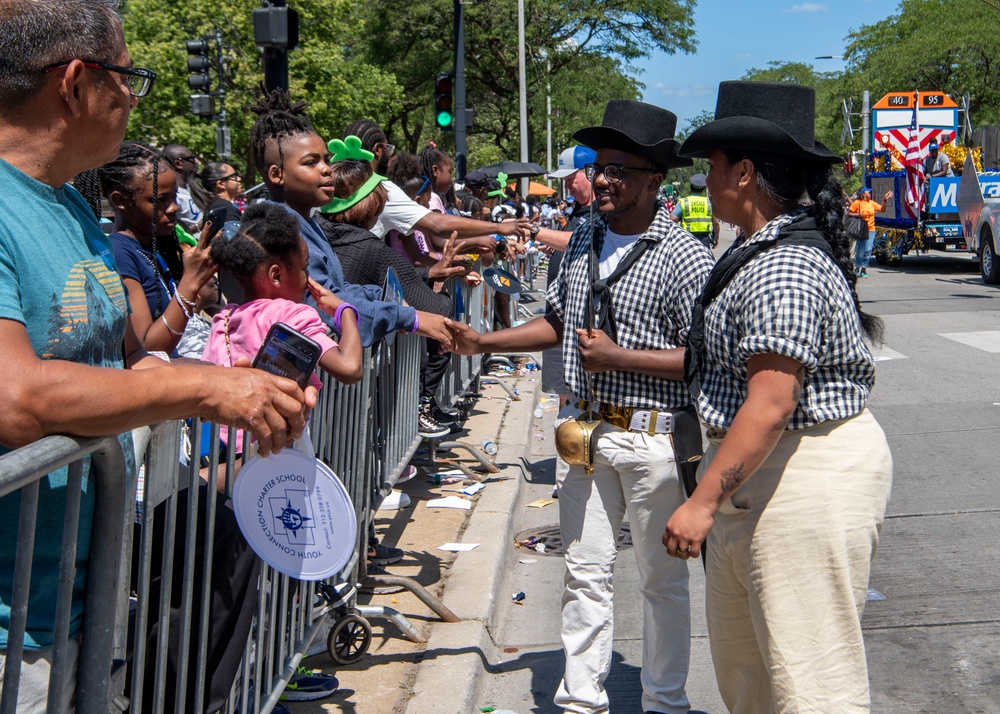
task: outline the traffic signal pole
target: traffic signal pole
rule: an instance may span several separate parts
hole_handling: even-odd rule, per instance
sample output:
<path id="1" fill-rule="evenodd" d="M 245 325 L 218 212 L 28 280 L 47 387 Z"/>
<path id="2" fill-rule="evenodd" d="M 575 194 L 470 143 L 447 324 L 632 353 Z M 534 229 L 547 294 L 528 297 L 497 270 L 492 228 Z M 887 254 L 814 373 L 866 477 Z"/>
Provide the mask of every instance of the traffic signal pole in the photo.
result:
<path id="1" fill-rule="evenodd" d="M 263 0 L 262 7 L 253 11 L 253 18 L 255 42 L 263 53 L 264 84 L 268 91 L 278 88 L 289 89 L 289 70 L 288 51 L 296 48 L 298 41 L 298 16 L 296 11 L 288 8 L 285 0 Z"/>
<path id="2" fill-rule="evenodd" d="M 464 9 L 462 0 L 454 0 L 455 72 L 455 123 L 456 167 L 456 179 L 460 181 L 464 178 L 467 172 L 467 133 L 468 125 L 466 111 L 464 47 L 465 43 L 464 22 Z"/>
<path id="3" fill-rule="evenodd" d="M 188 55 L 188 84 L 193 93 L 190 95 L 192 112 L 198 116 L 211 117 L 218 123 L 216 130 L 216 153 L 223 161 L 231 158 L 231 141 L 225 106 L 224 63 L 221 32 L 217 30 L 213 34 L 207 35 L 197 40 L 187 40 L 186 45 Z M 212 90 L 210 44 L 213 40 L 215 45 L 216 59 L 217 88 Z M 217 99 L 219 112 L 214 111 Z"/>

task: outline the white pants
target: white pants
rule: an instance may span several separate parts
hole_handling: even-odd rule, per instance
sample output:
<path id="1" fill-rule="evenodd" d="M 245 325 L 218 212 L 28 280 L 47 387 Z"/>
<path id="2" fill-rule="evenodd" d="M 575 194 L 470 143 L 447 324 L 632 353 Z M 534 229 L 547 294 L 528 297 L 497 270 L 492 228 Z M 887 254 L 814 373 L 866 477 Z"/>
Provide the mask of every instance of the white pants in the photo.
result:
<path id="1" fill-rule="evenodd" d="M 831 422 L 783 435 L 770 456 L 751 478 L 719 508 L 708 542 L 706 610 L 713 661 L 722 698 L 732 714 L 861 714 L 869 711 L 870 701 L 865 651 L 860 621 L 867 593 L 871 560 L 875 552 L 891 486 L 892 461 L 884 433 L 868 410 L 851 419 Z M 710 431 L 706 465 L 715 456 L 720 442 Z"/>
<path id="2" fill-rule="evenodd" d="M 609 712 L 609 701 L 603 684 L 611 668 L 613 645 L 613 573 L 617 552 L 616 541 L 624 516 L 628 515 L 640 579 L 640 591 L 643 598 L 643 655 L 641 676 L 643 711 L 683 714 L 690 710 L 685 690 L 690 648 L 690 628 L 687 562 L 669 557 L 660 539 L 672 513 L 686 498 L 677 474 L 669 436 L 627 432 L 602 422 L 595 431 L 596 445 L 595 472 L 588 476 L 581 466 L 557 470 L 561 532 L 567 568 L 562 613 L 562 638 L 566 659 L 565 673 L 554 700 L 565 711 L 589 714 Z"/>

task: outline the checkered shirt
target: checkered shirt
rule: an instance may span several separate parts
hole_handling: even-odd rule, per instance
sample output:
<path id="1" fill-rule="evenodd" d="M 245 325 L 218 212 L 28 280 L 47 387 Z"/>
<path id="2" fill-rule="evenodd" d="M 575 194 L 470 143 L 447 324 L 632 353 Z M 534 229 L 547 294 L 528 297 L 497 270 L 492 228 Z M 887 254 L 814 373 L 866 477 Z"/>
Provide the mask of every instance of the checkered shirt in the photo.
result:
<path id="1" fill-rule="evenodd" d="M 875 379 L 874 360 L 865 342 L 848 283 L 839 268 L 817 248 L 777 244 L 744 266 L 705 311 L 705 354 L 700 375 L 702 392 L 696 403 L 700 416 L 707 425 L 727 430 L 747 396 L 747 359 L 758 354 L 776 354 L 789 357 L 806 366 L 803 392 L 787 428 L 791 430 L 806 428 L 825 421 L 852 417 L 864 409 Z M 773 219 L 743 245 L 773 239 L 780 229 L 803 214 L 786 214 Z"/>
<path id="2" fill-rule="evenodd" d="M 637 350 L 663 350 L 684 346 L 690 325 L 692 306 L 703 288 L 713 264 L 712 251 L 672 221 L 666 208 L 660 204 L 653 222 L 638 240 L 652 243 L 638 261 L 607 290 L 612 291 L 619 346 Z M 563 348 L 566 383 L 578 398 L 590 400 L 586 376 L 581 363 L 576 328 L 585 328 L 591 281 L 589 259 L 591 243 L 590 222 L 575 229 L 569 244 L 557 280 L 550 285 L 547 294 L 549 303 L 564 325 Z M 648 409 L 673 409 L 691 404 L 691 398 L 684 383 L 631 372 L 612 371 L 592 375 L 595 401 L 615 406 Z M 599 255 L 608 222 L 595 214 L 594 231 Z"/>

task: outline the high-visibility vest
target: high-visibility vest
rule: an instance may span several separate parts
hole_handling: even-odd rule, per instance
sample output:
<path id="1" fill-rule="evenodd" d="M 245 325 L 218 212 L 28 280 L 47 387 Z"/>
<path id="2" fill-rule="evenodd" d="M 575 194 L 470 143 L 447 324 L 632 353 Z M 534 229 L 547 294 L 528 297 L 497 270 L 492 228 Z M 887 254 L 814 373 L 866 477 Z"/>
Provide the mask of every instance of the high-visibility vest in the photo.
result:
<path id="1" fill-rule="evenodd" d="M 712 216 L 707 197 L 698 195 L 692 195 L 681 200 L 682 214 L 682 228 L 692 234 L 704 234 L 713 232 Z"/>

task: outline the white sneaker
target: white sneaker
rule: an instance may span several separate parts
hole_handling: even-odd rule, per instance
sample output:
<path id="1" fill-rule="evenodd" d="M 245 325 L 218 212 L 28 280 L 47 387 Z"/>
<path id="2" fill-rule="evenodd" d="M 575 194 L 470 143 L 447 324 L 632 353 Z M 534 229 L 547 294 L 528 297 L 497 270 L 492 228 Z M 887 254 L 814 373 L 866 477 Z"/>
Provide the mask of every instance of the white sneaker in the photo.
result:
<path id="1" fill-rule="evenodd" d="M 395 510 L 404 509 L 410 506 L 411 500 L 408 495 L 400 491 L 393 489 L 385 498 L 379 506 L 379 510 Z"/>

